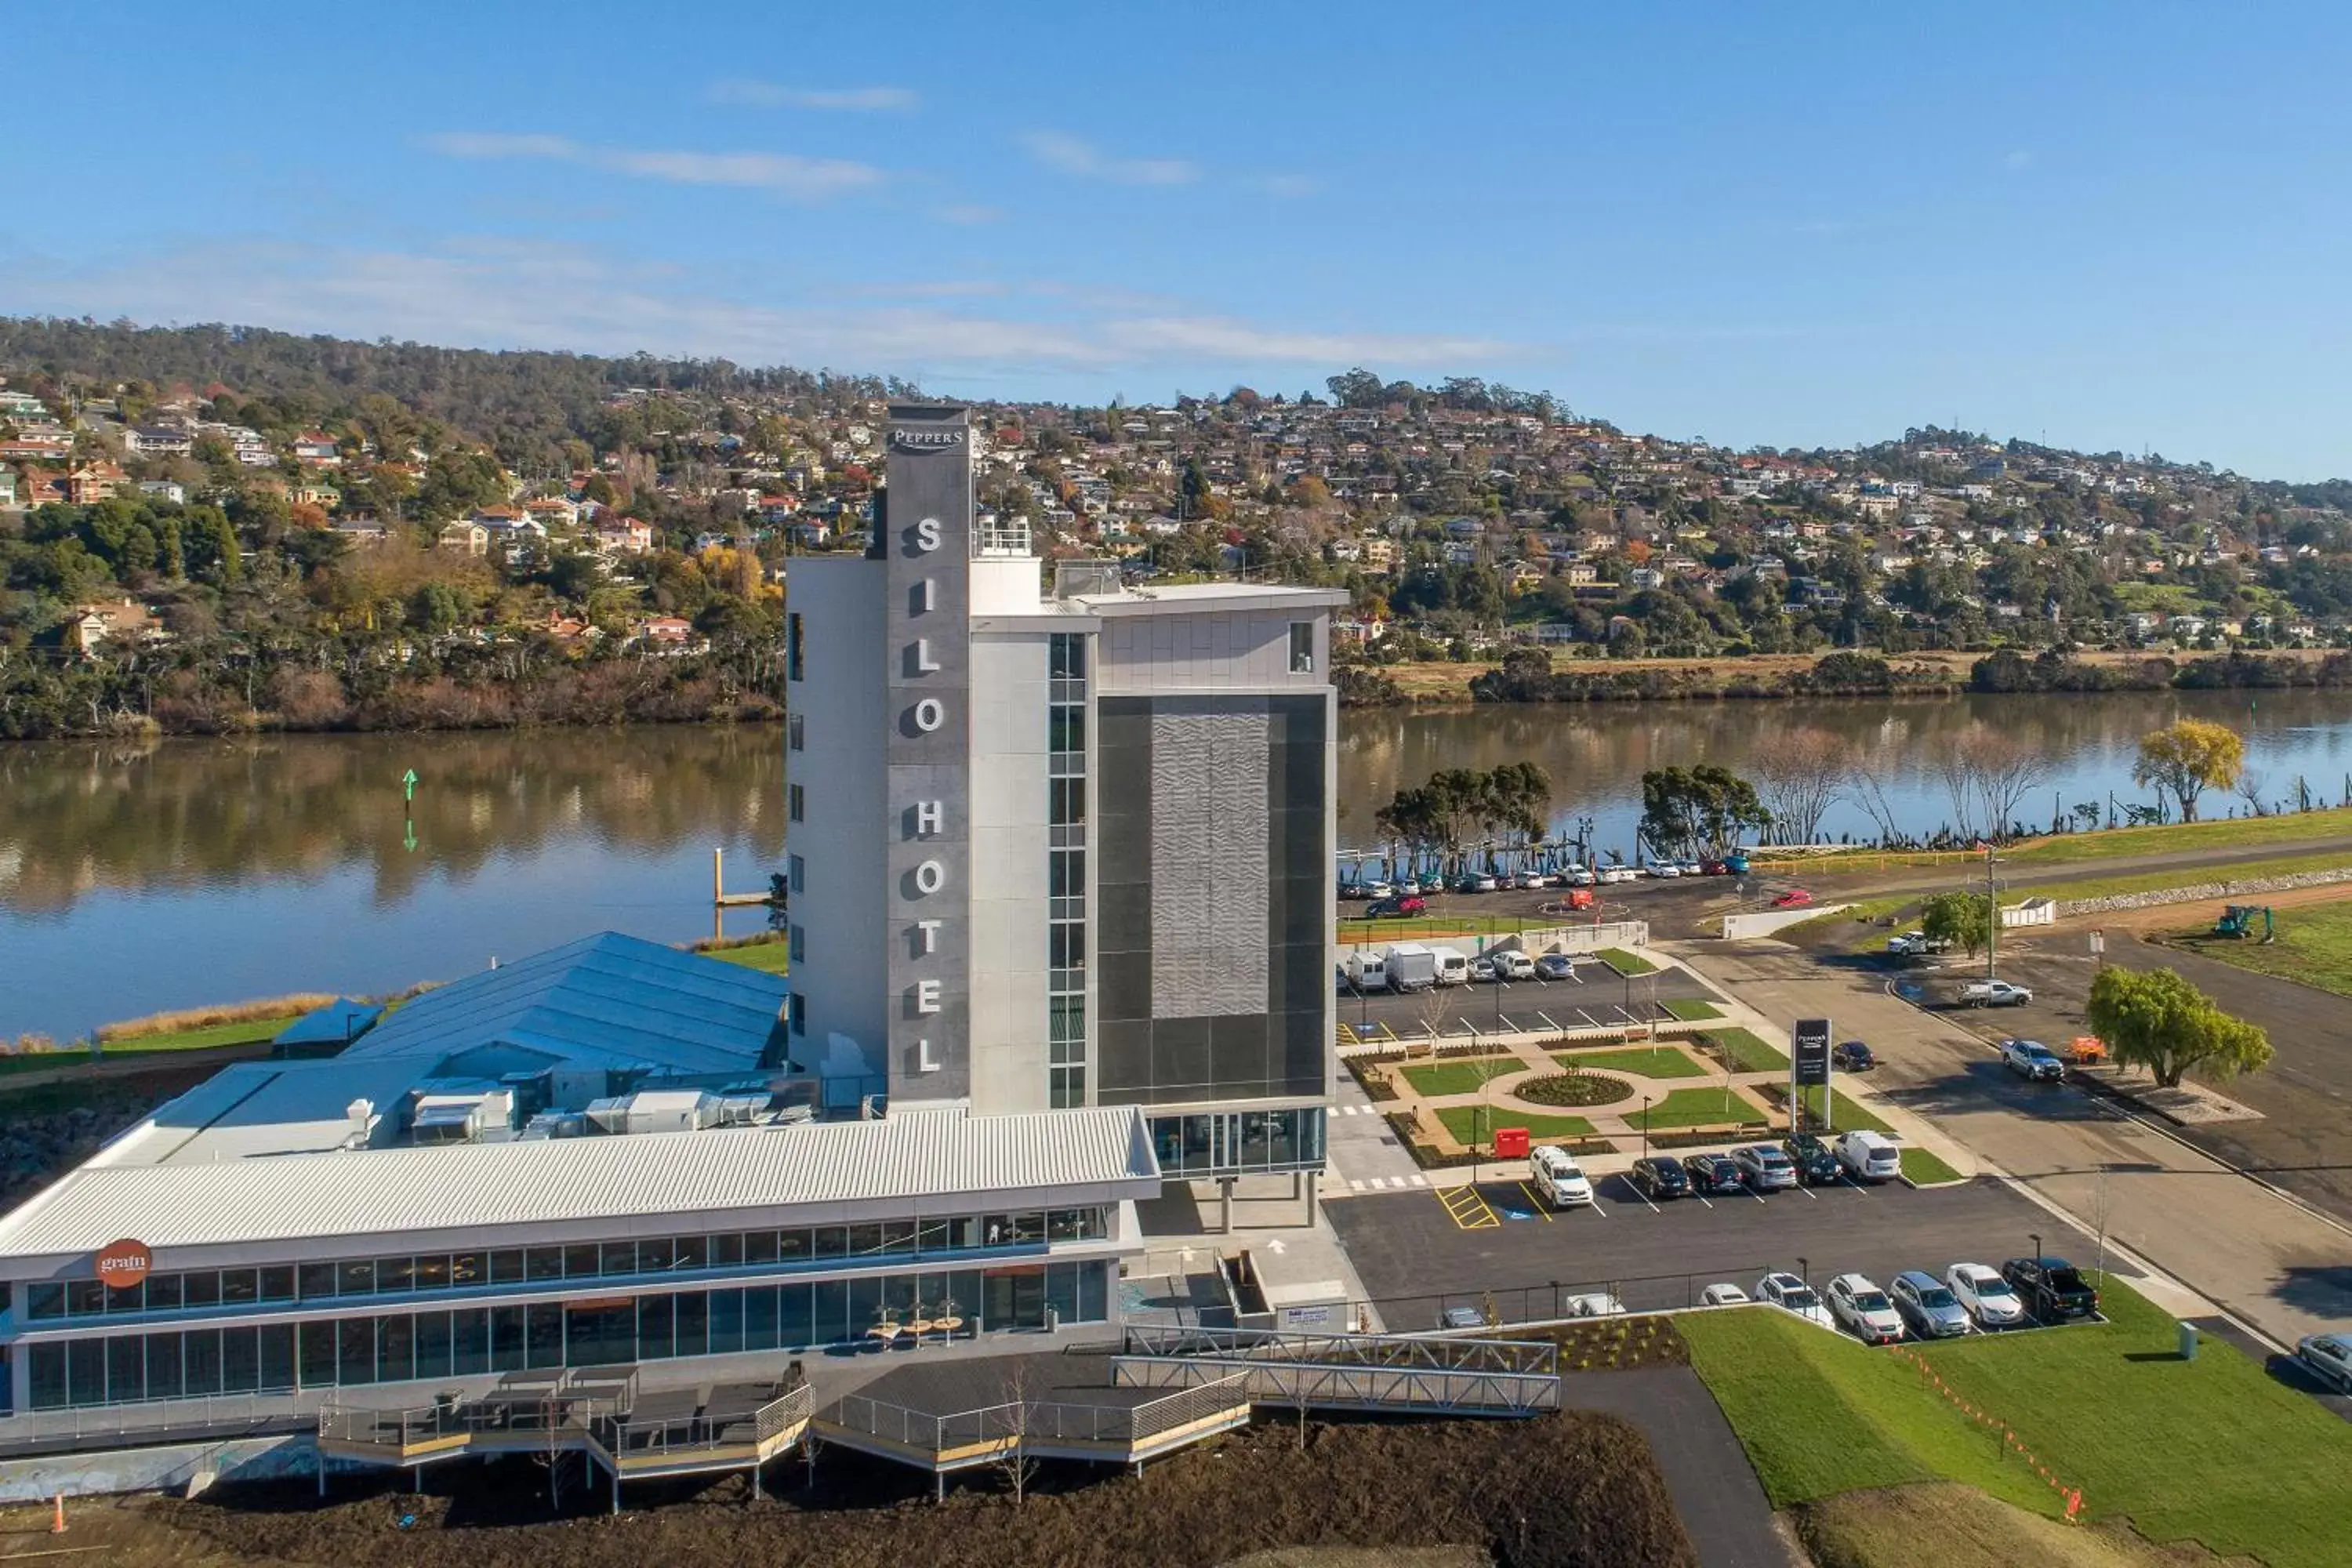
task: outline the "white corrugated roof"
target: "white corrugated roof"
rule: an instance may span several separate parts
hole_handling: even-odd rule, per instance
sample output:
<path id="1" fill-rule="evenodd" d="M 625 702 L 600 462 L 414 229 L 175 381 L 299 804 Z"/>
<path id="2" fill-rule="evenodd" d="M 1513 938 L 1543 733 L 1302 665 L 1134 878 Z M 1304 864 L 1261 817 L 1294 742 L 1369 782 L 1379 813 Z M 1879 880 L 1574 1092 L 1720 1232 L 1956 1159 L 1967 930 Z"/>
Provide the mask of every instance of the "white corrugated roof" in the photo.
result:
<path id="1" fill-rule="evenodd" d="M 1160 1174 L 1140 1112 L 1128 1107 L 992 1117 L 919 1116 L 872 1121 L 300 1154 L 199 1165 L 83 1166 L 0 1220 L 0 1261 L 82 1256 L 128 1236 L 156 1248 L 481 1229 L 486 1227 L 949 1196 L 961 1207 L 986 1207 L 992 1194 L 1060 1188 L 1097 1190 L 1071 1203 L 1156 1195 Z"/>

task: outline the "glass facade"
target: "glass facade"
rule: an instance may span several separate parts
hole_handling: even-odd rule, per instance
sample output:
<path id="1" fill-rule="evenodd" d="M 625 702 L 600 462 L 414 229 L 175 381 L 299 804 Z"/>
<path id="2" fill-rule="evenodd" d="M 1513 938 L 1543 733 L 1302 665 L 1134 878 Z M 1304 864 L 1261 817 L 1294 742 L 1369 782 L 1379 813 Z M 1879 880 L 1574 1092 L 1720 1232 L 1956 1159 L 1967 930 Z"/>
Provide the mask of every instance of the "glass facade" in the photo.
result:
<path id="1" fill-rule="evenodd" d="M 324 1300 L 553 1284 L 582 1279 L 639 1279 L 686 1273 L 806 1268 L 950 1254 L 1042 1248 L 1052 1243 L 1098 1240 L 1108 1236 L 1108 1210 L 1089 1207 L 914 1218 L 853 1225 L 674 1236 L 666 1237 L 320 1261 L 277 1267 L 151 1275 L 142 1285 L 111 1290 L 96 1279 L 27 1284 L 24 1309 L 28 1321 L 215 1311 L 223 1306 L 307 1304 Z"/>
<path id="2" fill-rule="evenodd" d="M 1300 1108 L 1261 1111 L 1196 1113 L 1150 1118 L 1149 1124 L 1162 1173 L 1169 1177 L 1321 1169 L 1324 1156 L 1324 1110 Z"/>
<path id="3" fill-rule="evenodd" d="M 1087 952 L 1087 637 L 1083 634 L 1049 634 L 1049 750 L 1048 981 L 1049 1105 L 1055 1110 L 1087 1105 L 1088 1044 L 1086 994 Z"/>
<path id="4" fill-rule="evenodd" d="M 40 1342 L 26 1346 L 31 1407 L 36 1410 L 472 1376 L 530 1369 L 656 1362 L 696 1356 L 809 1350 L 860 1342 L 877 1324 L 955 1317 L 958 1335 L 1108 1321 L 1111 1260 L 1088 1260 L 865 1276 L 556 1301 L 350 1314 L 289 1324 L 211 1326 Z"/>

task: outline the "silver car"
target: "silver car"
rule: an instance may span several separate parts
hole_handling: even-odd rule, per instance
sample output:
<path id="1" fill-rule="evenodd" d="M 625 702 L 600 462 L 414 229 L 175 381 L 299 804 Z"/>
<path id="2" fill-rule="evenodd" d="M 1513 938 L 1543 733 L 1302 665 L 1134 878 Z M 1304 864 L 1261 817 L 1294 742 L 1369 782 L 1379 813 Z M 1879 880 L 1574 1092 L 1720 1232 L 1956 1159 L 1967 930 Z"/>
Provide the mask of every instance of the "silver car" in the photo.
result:
<path id="1" fill-rule="evenodd" d="M 1969 1315 L 1952 1291 L 1931 1275 L 1920 1270 L 1906 1270 L 1895 1276 L 1888 1291 L 1897 1313 L 1916 1336 L 1924 1339 L 1955 1337 L 1968 1333 L 1971 1326 Z"/>
<path id="2" fill-rule="evenodd" d="M 2352 1394 L 2352 1333 L 2336 1332 L 2305 1337 L 2297 1345 L 2297 1359 L 2317 1377 L 2336 1391 Z"/>

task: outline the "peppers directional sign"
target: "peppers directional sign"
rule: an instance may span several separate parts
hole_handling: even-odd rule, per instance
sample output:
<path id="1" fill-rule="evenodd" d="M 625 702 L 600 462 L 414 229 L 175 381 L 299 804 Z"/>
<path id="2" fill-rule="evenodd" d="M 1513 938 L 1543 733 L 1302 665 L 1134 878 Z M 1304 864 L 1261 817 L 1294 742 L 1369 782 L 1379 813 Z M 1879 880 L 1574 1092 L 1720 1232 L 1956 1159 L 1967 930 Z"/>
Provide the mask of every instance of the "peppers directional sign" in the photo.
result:
<path id="1" fill-rule="evenodd" d="M 1799 1088 L 1829 1086 L 1832 1079 L 1832 1020 L 1826 1018 L 1797 1019 L 1793 1028 L 1792 1084 Z"/>

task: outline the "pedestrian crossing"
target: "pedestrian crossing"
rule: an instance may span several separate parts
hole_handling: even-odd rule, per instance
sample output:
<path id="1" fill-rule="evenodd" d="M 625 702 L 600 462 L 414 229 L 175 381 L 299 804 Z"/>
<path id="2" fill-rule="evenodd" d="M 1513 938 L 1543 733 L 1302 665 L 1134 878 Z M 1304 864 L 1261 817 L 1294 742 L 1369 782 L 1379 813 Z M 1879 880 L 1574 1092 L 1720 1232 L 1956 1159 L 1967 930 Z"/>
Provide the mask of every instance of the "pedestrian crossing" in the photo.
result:
<path id="1" fill-rule="evenodd" d="M 1361 1192 L 1429 1187 L 1429 1184 L 1425 1176 L 1416 1173 L 1408 1176 L 1354 1178 L 1349 1179 L 1349 1184 L 1351 1192 Z"/>
<path id="2" fill-rule="evenodd" d="M 1377 1116 L 1381 1114 L 1377 1108 L 1370 1105 L 1343 1104 L 1334 1104 L 1329 1107 L 1331 1115 L 1349 1116 L 1363 1115 Z"/>

